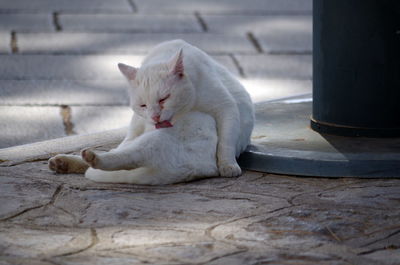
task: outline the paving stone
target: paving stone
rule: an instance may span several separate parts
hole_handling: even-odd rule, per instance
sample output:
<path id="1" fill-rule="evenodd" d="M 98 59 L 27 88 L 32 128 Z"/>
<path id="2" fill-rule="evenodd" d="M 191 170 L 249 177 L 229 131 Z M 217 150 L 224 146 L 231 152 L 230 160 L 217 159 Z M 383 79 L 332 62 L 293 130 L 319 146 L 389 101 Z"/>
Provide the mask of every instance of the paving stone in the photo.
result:
<path id="1" fill-rule="evenodd" d="M 258 55 L 235 55 L 239 63 L 243 70 L 246 77 L 252 78 L 291 79 L 312 79 L 312 57 L 309 55 L 274 55 L 260 54 Z"/>
<path id="2" fill-rule="evenodd" d="M 206 264 L 211 260 L 218 259 L 220 256 L 231 255 L 241 251 L 240 247 L 223 243 L 224 242 L 214 242 L 207 238 L 202 240 L 195 237 L 189 239 L 185 242 L 180 241 L 180 231 L 172 230 L 168 232 L 159 229 L 159 237 L 166 240 L 165 235 L 169 240 L 165 243 L 145 243 L 149 241 L 148 238 L 144 239 L 144 243 L 140 246 L 139 247 L 140 241 L 135 238 L 131 238 L 129 246 L 121 247 L 120 250 L 111 249 L 111 251 L 107 251 L 105 257 L 109 256 L 110 257 L 117 255 L 146 257 L 146 261 L 151 264 L 165 264 L 166 259 L 172 261 L 172 264 Z M 173 237 L 167 237 L 171 233 L 176 233 L 177 239 L 173 241 Z M 95 249 L 91 253 L 96 254 Z M 86 258 L 90 253 L 86 253 Z M 139 237 L 142 233 L 138 233 Z"/>
<path id="3" fill-rule="evenodd" d="M 312 84 L 311 80 L 291 80 L 269 79 L 241 79 L 240 81 L 249 93 L 252 99 L 253 103 L 259 103 L 271 100 L 282 98 L 290 97 L 298 95 L 309 94 L 311 97 L 312 89 Z"/>
<path id="4" fill-rule="evenodd" d="M 20 227 L 0 226 L 0 232 L 2 235 L 0 238 L 0 245 L 6 246 L 6 250 L 2 251 L 2 255 L 12 256 L 16 255 L 24 257 L 38 257 L 42 258 L 60 255 L 63 255 L 74 252 L 89 246 L 91 242 L 90 232 L 88 229 L 82 230 L 58 229 L 44 233 L 43 229 L 26 228 L 22 230 Z"/>
<path id="5" fill-rule="evenodd" d="M 78 134 L 84 134 L 97 132 L 125 127 L 129 125 L 133 112 L 128 106 L 123 107 L 71 107 L 71 121 L 73 124 L 73 131 Z"/>
<path id="6" fill-rule="evenodd" d="M 335 203 L 344 203 L 348 205 L 352 205 L 356 208 L 367 204 L 371 208 L 375 208 L 383 210 L 390 210 L 386 206 L 388 205 L 388 201 L 395 200 L 400 197 L 400 190 L 396 187 L 368 187 L 357 185 L 349 185 L 347 189 L 353 191 L 350 193 L 346 191 L 336 190 L 329 191 L 321 193 L 319 197 L 325 201 L 335 201 Z M 395 206 L 391 206 L 390 209 L 396 210 L 394 209 L 400 210 L 400 204 Z M 380 196 L 381 192 L 385 192 L 385 196 Z"/>
<path id="7" fill-rule="evenodd" d="M 264 51 L 268 53 L 310 53 L 312 49 L 312 17 L 299 15 L 295 16 L 242 16 L 238 15 L 234 16 L 218 15 L 204 15 L 202 16 L 207 26 L 209 32 L 222 32 L 228 34 L 242 34 L 245 32 L 252 32 Z"/>
<path id="8" fill-rule="evenodd" d="M 53 79 L 62 80 L 78 80 L 87 79 L 91 80 L 98 79 L 102 80 L 113 79 L 121 79 L 122 76 L 117 67 L 118 62 L 124 62 L 139 66 L 143 56 L 115 55 L 86 55 L 82 56 L 76 55 L 0 55 L 2 63 L 0 66 L 0 78 L 9 80 L 18 79 L 45 79 L 49 80 Z"/>
<path id="9" fill-rule="evenodd" d="M 141 32 L 162 33 L 173 33 L 202 32 L 202 28 L 196 19 L 194 15 L 177 15 L 173 16 L 163 15 L 121 14 L 61 14 L 59 17 L 59 21 L 63 31 L 73 31 L 96 32 L 133 32 L 137 33 Z"/>
<path id="10" fill-rule="evenodd" d="M 118 228 L 116 229 L 110 228 L 98 229 L 98 236 L 102 243 L 102 244 L 95 247 L 98 249 L 105 249 L 112 246 L 121 248 L 128 247 L 139 247 L 145 245 L 152 245 L 177 243 L 179 244 L 191 242 L 195 242 L 200 240 L 209 241 L 208 237 L 204 235 L 201 230 L 196 231 L 194 230 L 184 228 L 180 230 L 176 229 L 162 229 L 162 227 L 156 230 L 137 227 L 139 228 L 126 228 L 122 230 Z"/>
<path id="11" fill-rule="evenodd" d="M 255 53 L 256 51 L 252 44 L 247 40 L 245 36 L 231 36 L 220 34 L 142 34 L 116 33 L 47 33 L 35 34 L 23 33 L 18 35 L 18 45 L 20 53 L 145 53 L 150 49 L 161 42 L 174 39 L 183 39 L 205 51 L 211 53 L 235 53 L 239 52 L 244 53 Z"/>
<path id="12" fill-rule="evenodd" d="M 247 1 L 235 0 L 221 0 L 217 1 L 209 0 L 198 1 L 194 0 L 169 0 L 167 4 L 165 0 L 136 0 L 135 2 L 139 11 L 143 13 L 192 13 L 196 11 L 208 14 L 224 14 L 228 13 L 232 14 L 259 14 L 282 13 L 303 13 L 305 12 L 310 13 L 312 9 L 312 0 L 251 0 Z"/>
<path id="13" fill-rule="evenodd" d="M 16 1 L 9 0 L 1 2 L 0 10 L 4 11 L 21 12 L 40 12 L 44 13 L 57 11 L 58 12 L 66 12 L 64 11 L 73 12 L 80 12 L 84 13 L 89 12 L 123 12 L 127 13 L 132 12 L 132 8 L 127 0 L 117 0 L 113 1 L 103 0 L 71 0 L 67 1 L 61 0 L 38 0 L 34 1 L 26 0 L 20 0 Z"/>
<path id="14" fill-rule="evenodd" d="M 2 148 L 39 141 L 65 136 L 64 128 L 60 114 L 60 108 L 56 107 L 31 107 L 9 106 L 0 106 L 0 148 Z"/>
<path id="15" fill-rule="evenodd" d="M 41 31 L 53 31 L 52 23 L 52 19 L 50 15 L 46 14 L 0 14 L 0 31 Z"/>
<path id="16" fill-rule="evenodd" d="M 1 32 L 0 30 L 0 53 L 10 53 L 11 51 L 11 34 L 9 33 Z"/>
<path id="17" fill-rule="evenodd" d="M 128 85 L 126 81 L 121 78 L 121 80 L 89 80 L 83 81 L 75 80 L 0 80 L 0 88 L 1 94 L 0 101 L 0 105 L 128 105 L 129 101 L 127 94 Z"/>
<path id="18" fill-rule="evenodd" d="M 126 81 L 121 78 L 121 80 L 21 80 L 0 80 L 0 88 L 1 92 L 0 105 L 109 105 L 128 105 L 129 101 L 127 94 L 128 85 Z M 268 79 L 241 79 L 239 80 L 250 94 L 254 103 L 262 102 L 268 100 L 293 96 L 312 92 L 312 85 L 310 80 L 290 80 Z"/>
<path id="19" fill-rule="evenodd" d="M 117 254 L 107 256 L 103 254 L 98 255 L 91 253 L 90 255 L 80 254 L 71 256 L 54 258 L 53 259 L 56 264 L 67 265 L 77 264 L 82 265 L 90 265 L 94 264 L 99 265 L 108 265 L 112 264 L 125 265 L 130 265 L 143 264 L 143 262 L 138 258 L 131 255 L 123 255 L 116 253 Z"/>
<path id="20" fill-rule="evenodd" d="M 250 215 L 259 208 L 265 212 L 272 211 L 289 205 L 285 199 L 270 197 L 251 196 L 245 200 L 242 193 L 222 194 L 218 196 L 192 189 L 187 192 L 181 189 L 178 196 L 165 190 L 158 191 L 153 190 L 152 194 L 139 189 L 134 192 L 128 190 L 122 191 L 102 191 L 100 198 L 98 192 L 89 188 L 87 191 L 63 190 L 58 196 L 53 208 L 48 208 L 41 210 L 33 210 L 16 218 L 15 222 L 19 224 L 28 223 L 41 226 L 56 225 L 65 225 L 65 212 L 72 216 L 81 216 L 80 220 L 70 218 L 69 225 L 78 225 L 84 227 L 102 227 L 117 224 L 123 226 L 134 226 L 140 229 L 146 229 L 150 226 L 164 228 L 168 233 L 168 230 L 187 231 L 202 229 L 206 229 L 210 224 L 236 217 Z M 167 234 L 165 240 L 172 240 L 171 235 Z M 44 214 L 50 218 L 44 219 L 40 217 Z M 166 225 L 164 221 L 166 217 L 170 221 Z M 201 214 L 208 211 L 209 216 Z M 114 241 L 109 244 L 115 246 L 115 236 Z M 242 209 L 240 213 L 236 212 L 238 208 Z M 58 209 L 64 209 L 62 214 Z M 155 241 L 160 239 L 146 239 Z M 192 234 L 199 234 L 197 231 Z M 109 247 L 105 244 L 104 248 Z"/>
<path id="21" fill-rule="evenodd" d="M 384 250 L 384 249 L 372 253 L 364 256 L 373 260 L 378 264 L 383 261 L 386 263 L 384 264 L 396 265 L 399 263 L 400 257 L 400 251 L 398 248 L 390 249 L 390 247 L 387 248 L 389 249 Z"/>
<path id="22" fill-rule="evenodd" d="M 25 258 L 9 256 L 1 256 L 2 260 L 0 260 L 0 264 L 3 265 L 27 264 L 34 265 L 52 265 L 55 264 L 47 261 L 44 261 L 40 259 L 32 259 L 31 257 Z"/>
<path id="23" fill-rule="evenodd" d="M 140 65 L 144 55 L 0 55 L 0 79 L 12 80 L 19 79 L 31 79 L 38 80 L 42 79 L 49 80 L 121 80 L 122 76 L 116 65 L 120 62 L 136 66 Z M 233 74 L 238 74 L 238 70 L 232 60 L 229 56 L 214 56 L 214 58 L 229 69 Z"/>
<path id="24" fill-rule="evenodd" d="M 53 195 L 56 191 L 58 184 L 48 182 L 34 181 L 27 179 L 14 179 L 11 175 L 10 177 L 2 176 L 0 179 L 1 190 L 0 197 L 0 220 L 5 220 L 28 210 L 40 207 L 46 205 L 51 202 Z"/>

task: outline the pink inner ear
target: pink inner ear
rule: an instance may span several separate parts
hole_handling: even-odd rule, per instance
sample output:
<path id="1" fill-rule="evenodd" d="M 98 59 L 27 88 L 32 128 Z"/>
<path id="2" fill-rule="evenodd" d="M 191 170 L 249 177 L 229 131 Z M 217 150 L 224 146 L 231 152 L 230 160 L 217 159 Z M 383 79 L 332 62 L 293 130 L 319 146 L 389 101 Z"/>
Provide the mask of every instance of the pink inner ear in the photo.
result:
<path id="1" fill-rule="evenodd" d="M 118 67 L 121 72 L 127 79 L 131 80 L 135 80 L 137 71 L 137 68 L 124 64 L 120 63 L 119 62 Z"/>
<path id="2" fill-rule="evenodd" d="M 182 49 L 181 49 L 176 57 L 177 57 L 175 63 L 173 70 L 173 74 L 179 76 L 179 77 L 183 77 L 184 73 L 183 57 L 183 53 Z"/>

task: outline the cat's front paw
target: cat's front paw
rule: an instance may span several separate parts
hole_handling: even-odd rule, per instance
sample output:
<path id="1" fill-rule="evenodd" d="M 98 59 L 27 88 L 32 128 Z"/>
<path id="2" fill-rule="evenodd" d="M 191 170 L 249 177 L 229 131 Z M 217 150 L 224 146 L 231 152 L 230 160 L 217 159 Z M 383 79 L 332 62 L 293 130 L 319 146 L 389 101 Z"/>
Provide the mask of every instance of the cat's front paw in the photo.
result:
<path id="1" fill-rule="evenodd" d="M 225 177 L 233 177 L 240 176 L 242 173 L 241 169 L 237 163 L 228 163 L 224 162 L 226 163 L 219 163 L 218 166 L 220 176 Z"/>
<path id="2" fill-rule="evenodd" d="M 81 155 L 84 161 L 93 168 L 98 168 L 99 160 L 99 159 L 96 153 L 92 151 L 92 150 L 88 148 L 81 151 Z"/>
<path id="3" fill-rule="evenodd" d="M 64 157 L 60 155 L 57 155 L 57 156 L 50 158 L 48 162 L 49 169 L 57 173 L 59 173 L 64 174 L 69 173 L 69 167 L 68 160 L 64 159 Z"/>

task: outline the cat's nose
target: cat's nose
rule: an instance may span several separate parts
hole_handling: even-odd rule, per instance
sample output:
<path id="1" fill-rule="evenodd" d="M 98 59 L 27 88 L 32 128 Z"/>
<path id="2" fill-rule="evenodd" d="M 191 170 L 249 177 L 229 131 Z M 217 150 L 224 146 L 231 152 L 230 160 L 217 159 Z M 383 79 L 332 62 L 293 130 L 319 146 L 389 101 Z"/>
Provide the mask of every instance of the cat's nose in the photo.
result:
<path id="1" fill-rule="evenodd" d="M 153 121 L 158 122 L 156 123 L 160 122 L 160 115 L 153 115 L 152 117 Z"/>

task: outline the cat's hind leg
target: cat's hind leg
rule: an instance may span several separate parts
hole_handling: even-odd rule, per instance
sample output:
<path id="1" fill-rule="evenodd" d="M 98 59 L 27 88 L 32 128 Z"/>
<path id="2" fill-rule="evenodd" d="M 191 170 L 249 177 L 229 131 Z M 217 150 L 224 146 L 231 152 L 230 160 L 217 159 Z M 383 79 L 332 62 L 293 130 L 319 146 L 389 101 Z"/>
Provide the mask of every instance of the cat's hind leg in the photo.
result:
<path id="1" fill-rule="evenodd" d="M 97 153 L 90 149 L 90 148 L 82 150 L 81 153 L 82 159 L 91 167 L 95 169 L 99 169 L 107 171 L 122 170 L 129 170 L 134 169 L 140 166 L 136 161 L 140 160 L 140 155 L 137 154 L 133 144 L 133 148 L 130 148 L 132 142 L 127 142 L 130 143 L 123 146 L 109 151 L 104 153 Z"/>
<path id="2" fill-rule="evenodd" d="M 57 173 L 65 174 L 72 173 L 79 173 L 83 174 L 88 168 L 89 166 L 85 161 L 84 162 L 80 156 L 75 155 L 59 154 L 49 159 L 48 164 L 49 168 Z"/>
<path id="3" fill-rule="evenodd" d="M 166 132 L 156 130 L 145 133 L 133 140 L 124 142 L 124 144 L 115 149 L 102 153 L 97 153 L 90 149 L 86 149 L 81 152 L 82 157 L 92 168 L 106 171 L 125 170 L 131 170 L 140 167 L 149 167 L 151 168 L 158 167 L 160 163 L 164 163 L 171 160 L 170 151 L 176 149 L 177 143 L 175 137 L 172 137 Z"/>

